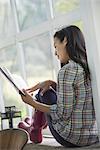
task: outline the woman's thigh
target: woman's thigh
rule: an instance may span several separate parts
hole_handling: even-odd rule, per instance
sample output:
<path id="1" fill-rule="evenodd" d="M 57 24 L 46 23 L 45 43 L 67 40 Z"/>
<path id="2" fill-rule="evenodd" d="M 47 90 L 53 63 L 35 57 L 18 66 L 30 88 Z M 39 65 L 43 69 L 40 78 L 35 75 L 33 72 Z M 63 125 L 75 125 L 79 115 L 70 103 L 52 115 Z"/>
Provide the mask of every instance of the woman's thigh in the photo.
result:
<path id="1" fill-rule="evenodd" d="M 47 117 L 49 128 L 52 134 L 58 143 L 60 143 L 62 146 L 67 147 L 79 147 L 75 145 L 69 142 L 68 142 L 59 135 L 54 129 L 52 125 L 51 118 L 49 115 Z"/>
<path id="2" fill-rule="evenodd" d="M 55 92 L 53 91 L 52 90 L 51 88 L 50 90 L 46 91 L 43 95 L 42 97 L 40 93 L 41 91 L 40 89 L 39 91 L 36 95 L 37 101 L 42 102 L 40 103 L 44 103 L 50 105 L 56 104 L 57 100 L 57 97 Z M 54 129 L 52 125 L 51 119 L 50 115 L 47 115 L 47 119 L 49 127 L 50 130 L 52 134 L 58 143 L 59 143 L 65 147 L 76 147 L 76 145 L 74 145 L 64 140 Z"/>

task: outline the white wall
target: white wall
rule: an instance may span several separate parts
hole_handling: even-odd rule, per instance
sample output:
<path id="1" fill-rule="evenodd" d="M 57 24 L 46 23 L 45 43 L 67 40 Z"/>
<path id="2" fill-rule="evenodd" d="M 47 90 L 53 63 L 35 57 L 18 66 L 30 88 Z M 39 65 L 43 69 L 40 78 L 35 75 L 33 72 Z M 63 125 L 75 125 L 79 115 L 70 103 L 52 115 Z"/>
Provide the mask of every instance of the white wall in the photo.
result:
<path id="1" fill-rule="evenodd" d="M 100 136 L 100 0 L 81 0 L 81 8 L 82 17 L 84 25 L 84 34 L 85 34 L 87 50 L 88 56 L 89 65 L 91 70 L 92 76 L 92 84 L 93 90 L 94 102 L 96 113 L 97 122 L 99 133 Z"/>

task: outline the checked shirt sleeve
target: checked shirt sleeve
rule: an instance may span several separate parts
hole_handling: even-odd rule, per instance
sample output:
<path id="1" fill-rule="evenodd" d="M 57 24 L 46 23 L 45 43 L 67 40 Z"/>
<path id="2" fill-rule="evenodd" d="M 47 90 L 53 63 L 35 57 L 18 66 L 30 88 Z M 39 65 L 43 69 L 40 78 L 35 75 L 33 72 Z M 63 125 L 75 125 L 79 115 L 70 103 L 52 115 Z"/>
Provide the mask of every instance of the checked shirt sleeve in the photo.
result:
<path id="1" fill-rule="evenodd" d="M 73 85 L 75 80 L 76 74 L 76 68 L 75 66 L 65 65 L 59 72 L 58 76 L 58 80 L 57 95 L 57 104 L 51 106 L 50 110 L 51 110 L 50 114 L 52 118 L 52 120 L 60 120 L 58 119 L 62 120 L 60 119 L 68 120 L 72 112 L 74 104 L 75 98 L 74 88 Z"/>

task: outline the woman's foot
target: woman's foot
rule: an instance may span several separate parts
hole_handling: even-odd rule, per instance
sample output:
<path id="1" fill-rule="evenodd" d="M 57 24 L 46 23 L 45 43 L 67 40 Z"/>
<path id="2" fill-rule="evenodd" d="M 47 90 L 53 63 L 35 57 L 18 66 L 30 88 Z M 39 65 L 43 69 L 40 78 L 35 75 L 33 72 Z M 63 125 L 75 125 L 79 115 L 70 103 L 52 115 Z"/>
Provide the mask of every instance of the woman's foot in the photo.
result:
<path id="1" fill-rule="evenodd" d="M 33 143 L 37 144 L 42 142 L 43 138 L 42 133 L 42 129 L 40 128 L 35 129 L 35 128 L 31 130 L 30 135 L 30 139 Z"/>
<path id="2" fill-rule="evenodd" d="M 22 121 L 18 124 L 18 128 L 24 129 L 26 131 L 30 134 L 31 130 L 35 127 L 33 127 L 25 122 L 26 121 Z"/>

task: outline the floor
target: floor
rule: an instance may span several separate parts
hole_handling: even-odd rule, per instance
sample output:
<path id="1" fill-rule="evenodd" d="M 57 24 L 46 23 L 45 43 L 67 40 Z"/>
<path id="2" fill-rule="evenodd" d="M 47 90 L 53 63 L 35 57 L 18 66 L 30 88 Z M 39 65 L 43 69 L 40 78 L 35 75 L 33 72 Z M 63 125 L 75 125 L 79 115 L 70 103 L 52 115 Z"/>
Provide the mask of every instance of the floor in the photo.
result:
<path id="1" fill-rule="evenodd" d="M 53 137 L 50 132 L 48 128 L 45 130 L 43 130 L 43 142 L 40 144 L 34 144 L 29 141 L 29 143 L 25 146 L 23 150 L 64 150 L 68 149 L 72 150 L 76 149 L 74 150 L 99 150 L 100 148 L 100 143 L 90 146 L 86 147 L 76 148 L 65 148 L 60 145 Z"/>
<path id="2" fill-rule="evenodd" d="M 86 147 L 76 148 L 65 148 L 63 147 L 58 143 L 56 141 L 53 137 L 49 138 L 51 137 L 45 137 L 44 136 L 43 141 L 41 144 L 37 144 L 29 143 L 25 146 L 23 150 L 64 150 L 68 149 L 72 150 L 76 149 L 74 150 L 99 150 L 100 148 L 100 143 L 90 146 Z"/>
<path id="3" fill-rule="evenodd" d="M 43 136 L 44 134 L 43 138 L 43 142 L 40 144 L 36 144 L 32 143 L 29 141 L 27 145 L 22 149 L 25 150 L 64 150 L 69 149 L 67 150 L 71 149 L 69 150 L 75 150 L 73 149 L 78 150 L 99 150 L 100 148 L 100 143 L 90 146 L 86 147 L 76 148 L 65 148 L 60 145 L 52 136 L 48 128 L 45 130 L 43 130 Z"/>

